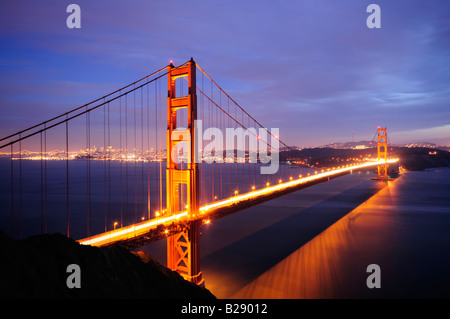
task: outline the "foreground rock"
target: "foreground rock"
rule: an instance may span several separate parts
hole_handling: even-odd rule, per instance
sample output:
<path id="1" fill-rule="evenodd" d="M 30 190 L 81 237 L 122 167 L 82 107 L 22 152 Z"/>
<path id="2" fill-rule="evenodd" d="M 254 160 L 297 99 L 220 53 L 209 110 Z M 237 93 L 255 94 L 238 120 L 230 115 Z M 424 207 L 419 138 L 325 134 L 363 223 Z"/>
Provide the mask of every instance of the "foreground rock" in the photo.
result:
<path id="1" fill-rule="evenodd" d="M 15 298 L 155 298 L 170 299 L 201 298 L 214 299 L 215 297 L 207 290 L 184 280 L 179 274 L 164 267 L 150 256 L 141 252 L 133 253 L 121 247 L 110 247 L 100 248 L 81 245 L 75 241 L 60 234 L 34 236 L 24 240 L 13 240 L 0 231 L 0 253 L 1 257 L 0 298 Z M 66 281 L 72 273 L 66 271 L 69 264 L 77 264 L 80 268 L 80 280 L 81 288 L 68 288 Z"/>

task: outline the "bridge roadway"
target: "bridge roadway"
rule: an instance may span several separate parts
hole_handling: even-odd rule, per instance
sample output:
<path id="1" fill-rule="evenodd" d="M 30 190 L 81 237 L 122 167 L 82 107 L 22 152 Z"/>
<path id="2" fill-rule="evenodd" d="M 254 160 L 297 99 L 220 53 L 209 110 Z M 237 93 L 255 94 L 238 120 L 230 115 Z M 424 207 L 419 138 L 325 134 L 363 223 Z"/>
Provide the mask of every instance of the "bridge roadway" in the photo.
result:
<path id="1" fill-rule="evenodd" d="M 205 223 L 209 223 L 210 221 L 244 209 L 297 190 L 308 187 L 321 182 L 357 171 L 372 168 L 385 163 L 382 160 L 353 165 L 348 165 L 344 167 L 333 170 L 325 171 L 308 176 L 290 180 L 290 181 L 267 187 L 214 202 L 200 207 L 198 214 L 188 217 L 188 211 L 184 211 L 168 216 L 159 217 L 132 225 L 120 228 L 82 239 L 78 240 L 79 244 L 95 246 L 107 246 L 119 244 L 132 249 L 142 246 L 162 238 L 172 235 L 189 227 L 189 223 L 194 220 L 201 220 Z M 398 159 L 389 159 L 387 163 L 394 163 Z"/>

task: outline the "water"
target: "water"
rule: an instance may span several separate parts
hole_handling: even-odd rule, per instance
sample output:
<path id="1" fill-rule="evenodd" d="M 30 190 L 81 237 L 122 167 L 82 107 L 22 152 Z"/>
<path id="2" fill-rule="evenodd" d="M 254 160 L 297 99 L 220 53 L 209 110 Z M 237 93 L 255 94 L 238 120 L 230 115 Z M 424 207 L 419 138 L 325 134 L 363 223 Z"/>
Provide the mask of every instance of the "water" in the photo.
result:
<path id="1" fill-rule="evenodd" d="M 337 179 L 295 192 L 216 221 L 202 228 L 201 245 L 201 268 L 207 287 L 219 298 L 431 298 L 449 298 L 450 277 L 448 270 L 450 266 L 450 196 L 450 169 L 436 169 L 423 172 L 408 172 L 388 184 L 371 180 L 372 174 L 363 173 L 344 176 Z M 369 264 L 378 264 L 381 269 L 381 289 L 369 289 L 365 283 L 369 274 L 366 270 Z M 165 258 L 165 242 L 161 241 L 143 248 L 164 262 Z"/>
<path id="2" fill-rule="evenodd" d="M 88 160 L 70 160 L 68 170 L 69 188 L 67 197 L 67 162 L 63 160 L 14 160 L 12 169 L 9 157 L 0 157 L 0 228 L 9 235 L 15 238 L 25 238 L 31 235 L 58 232 L 67 235 L 67 225 L 69 220 L 69 236 L 75 239 L 83 238 L 122 226 L 128 225 L 155 217 L 157 213 L 166 208 L 166 162 L 128 162 Z M 312 170 L 280 164 L 279 175 L 259 175 L 261 164 L 203 164 L 199 165 L 200 205 L 232 196 L 236 190 L 240 194 L 250 191 L 252 187 L 261 188 L 268 182 L 273 184 L 278 182 L 280 174 L 286 180 L 291 176 L 305 175 Z M 186 195 L 181 195 L 181 208 L 186 206 Z"/>
<path id="3" fill-rule="evenodd" d="M 399 179 L 389 183 L 376 194 L 307 243 L 273 266 L 232 294 L 232 298 L 432 298 L 449 298 L 450 276 L 448 272 L 450 264 L 450 196 L 450 169 L 436 169 L 425 172 L 408 172 Z M 367 289 L 366 280 L 369 275 L 366 271 L 368 264 L 378 264 L 381 269 L 381 289 Z"/>

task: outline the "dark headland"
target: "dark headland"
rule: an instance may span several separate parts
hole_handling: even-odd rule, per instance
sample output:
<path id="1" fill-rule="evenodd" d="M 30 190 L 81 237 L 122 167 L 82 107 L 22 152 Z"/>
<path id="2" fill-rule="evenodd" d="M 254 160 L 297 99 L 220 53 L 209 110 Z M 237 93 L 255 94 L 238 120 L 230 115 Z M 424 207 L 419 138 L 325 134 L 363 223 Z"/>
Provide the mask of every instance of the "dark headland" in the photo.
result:
<path id="1" fill-rule="evenodd" d="M 90 246 L 85 246 L 61 234 L 50 234 L 33 236 L 23 240 L 13 240 L 0 230 L 0 253 L 1 257 L 0 268 L 2 276 L 0 278 L 0 298 L 55 298 L 59 299 L 86 298 L 140 298 L 163 299 L 215 299 L 214 295 L 208 290 L 186 281 L 177 273 L 166 268 L 150 256 L 142 252 L 134 253 L 120 246 L 98 248 Z M 66 281 L 73 272 L 67 272 L 67 266 L 74 263 L 80 267 L 80 278 L 81 288 L 68 288 Z"/>
<path id="2" fill-rule="evenodd" d="M 343 149 L 328 147 L 318 147 L 316 148 L 307 148 L 302 150 L 286 151 L 282 154 L 281 158 L 296 158 L 310 164 L 314 167 L 320 168 L 337 166 L 352 163 L 356 159 L 364 160 L 366 158 L 377 159 L 377 148 L 373 147 L 362 149 Z M 398 158 L 400 166 L 409 171 L 418 171 L 432 168 L 445 167 L 450 167 L 450 151 L 441 149 L 424 147 L 398 147 L 394 146 L 388 148 L 388 157 L 393 158 Z"/>

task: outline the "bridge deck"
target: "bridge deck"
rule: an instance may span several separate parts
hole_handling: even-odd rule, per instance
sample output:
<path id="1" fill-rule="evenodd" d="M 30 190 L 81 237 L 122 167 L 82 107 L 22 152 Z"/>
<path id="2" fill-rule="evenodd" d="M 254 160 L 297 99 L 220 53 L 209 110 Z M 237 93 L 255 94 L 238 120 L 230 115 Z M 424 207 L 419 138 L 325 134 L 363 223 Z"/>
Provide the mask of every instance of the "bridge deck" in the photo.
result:
<path id="1" fill-rule="evenodd" d="M 166 237 L 180 231 L 188 227 L 190 221 L 199 219 L 206 223 L 213 219 L 216 219 L 282 195 L 294 191 L 356 171 L 384 164 L 384 160 L 355 165 L 349 165 L 345 167 L 316 174 L 292 180 L 268 187 L 214 202 L 200 207 L 199 214 L 188 217 L 188 211 L 184 211 L 170 216 L 164 216 L 107 232 L 79 240 L 80 244 L 96 246 L 106 246 L 116 244 L 121 244 L 130 248 L 138 247 L 159 239 Z M 389 164 L 398 160 L 387 160 Z"/>

